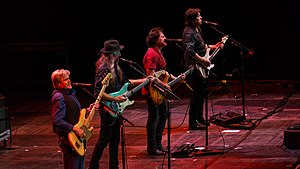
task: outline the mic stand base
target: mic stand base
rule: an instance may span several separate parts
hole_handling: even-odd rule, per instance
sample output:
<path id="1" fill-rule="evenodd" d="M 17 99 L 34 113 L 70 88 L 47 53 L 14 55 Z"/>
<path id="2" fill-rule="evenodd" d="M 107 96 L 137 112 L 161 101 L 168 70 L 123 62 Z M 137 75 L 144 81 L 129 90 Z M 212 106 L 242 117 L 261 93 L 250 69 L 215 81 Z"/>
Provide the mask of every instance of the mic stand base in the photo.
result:
<path id="1" fill-rule="evenodd" d="M 11 150 L 20 148 L 20 146 L 14 145 L 7 145 L 2 148 L 6 150 Z"/>

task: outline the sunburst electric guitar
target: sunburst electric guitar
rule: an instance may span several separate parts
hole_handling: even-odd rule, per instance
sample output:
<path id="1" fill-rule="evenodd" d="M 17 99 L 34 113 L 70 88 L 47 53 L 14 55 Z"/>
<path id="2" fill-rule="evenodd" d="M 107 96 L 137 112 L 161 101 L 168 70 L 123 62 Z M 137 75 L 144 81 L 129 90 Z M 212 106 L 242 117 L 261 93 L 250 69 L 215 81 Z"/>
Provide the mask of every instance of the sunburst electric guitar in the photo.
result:
<path id="1" fill-rule="evenodd" d="M 200 74 L 203 78 L 208 78 L 209 74 L 209 70 L 213 68 L 214 66 L 214 64 L 209 65 L 211 66 L 205 68 L 201 66 L 199 66 L 197 65 L 198 70 L 199 68 Z M 210 54 L 210 48 L 207 48 L 206 53 L 204 57 L 205 58 L 211 61 L 212 61 L 215 55 L 220 51 L 221 47 L 220 44 L 213 52 L 214 53 Z M 223 36 L 220 42 L 220 43 L 225 44 L 226 40 L 227 42 L 228 36 L 229 35 L 224 35 L 226 36 Z"/>
<path id="2" fill-rule="evenodd" d="M 123 113 L 124 109 L 128 106 L 134 104 L 134 100 L 131 100 L 127 99 L 126 101 L 122 102 L 118 103 L 120 102 L 104 101 L 104 104 L 112 109 L 114 111 L 108 111 L 112 117 L 116 118 Z M 123 94 L 127 98 L 131 96 L 139 90 L 150 82 L 150 78 L 148 78 L 148 79 L 131 90 L 129 92 L 128 89 L 127 89 L 130 84 L 129 82 L 125 83 L 119 91 L 108 94 L 115 97 Z M 156 77 L 158 77 L 166 72 L 163 70 L 160 71 L 154 73 L 155 78 Z"/>
<path id="3" fill-rule="evenodd" d="M 163 90 L 159 90 L 159 88 L 153 85 L 155 85 L 154 83 L 150 85 L 149 90 L 150 96 L 153 102 L 157 105 L 161 104 L 163 101 L 167 93 L 162 91 Z M 168 83 L 168 84 L 170 87 L 177 83 L 181 80 L 182 80 L 181 75 L 180 75 Z M 194 68 L 192 65 L 188 70 L 183 73 L 186 76 L 190 74 L 194 69 Z M 169 79 L 169 76 L 165 76 L 165 77 L 162 82 L 165 83 L 167 83 Z"/>
<path id="4" fill-rule="evenodd" d="M 112 78 L 112 74 L 110 73 L 108 73 L 104 79 L 102 81 L 102 87 L 100 92 L 87 118 L 84 117 L 86 117 L 87 109 L 85 108 L 81 109 L 80 114 L 79 120 L 77 124 L 75 126 L 82 129 L 83 130 L 85 135 L 84 137 L 80 137 L 75 134 L 76 133 L 72 131 L 68 133 L 68 140 L 71 146 L 78 155 L 82 156 L 85 154 L 86 150 L 86 143 L 90 138 L 92 135 L 92 133 L 93 127 L 89 127 L 90 123 L 92 120 L 96 110 L 95 106 L 98 105 L 106 88 L 109 84 L 110 79 Z"/>

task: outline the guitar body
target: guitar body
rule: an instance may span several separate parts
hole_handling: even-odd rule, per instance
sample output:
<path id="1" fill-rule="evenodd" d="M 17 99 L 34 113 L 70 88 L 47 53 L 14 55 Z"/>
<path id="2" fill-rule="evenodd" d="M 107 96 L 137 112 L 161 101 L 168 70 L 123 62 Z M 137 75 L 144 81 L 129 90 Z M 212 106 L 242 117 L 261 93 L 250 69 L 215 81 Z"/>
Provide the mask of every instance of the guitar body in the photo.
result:
<path id="1" fill-rule="evenodd" d="M 213 68 L 214 66 L 214 64 L 212 64 L 208 67 L 206 67 L 206 69 L 200 66 L 198 66 L 198 68 L 202 77 L 204 78 L 208 78 L 209 74 L 209 70 Z M 204 58 L 209 59 L 210 59 L 210 49 L 209 47 L 206 51 L 206 53 L 204 57 Z"/>
<path id="2" fill-rule="evenodd" d="M 83 156 L 85 153 L 86 149 L 85 144 L 88 139 L 92 136 L 92 133 L 93 127 L 89 128 L 89 129 L 84 125 L 86 113 L 87 111 L 86 109 L 82 109 L 80 112 L 80 117 L 78 122 L 75 126 L 82 129 L 84 131 L 85 135 L 85 137 L 80 137 L 78 136 L 72 131 L 68 133 L 68 139 L 71 146 L 75 151 L 78 155 Z"/>
<path id="3" fill-rule="evenodd" d="M 165 98 L 166 94 L 166 92 L 165 92 L 161 89 L 160 91 L 159 86 L 155 86 L 155 84 L 151 84 L 149 89 L 150 95 L 151 98 L 153 102 L 157 105 L 161 104 Z M 175 79 L 168 83 L 168 84 L 170 87 L 177 83 L 181 80 L 181 75 L 179 75 L 179 76 L 175 78 Z M 186 76 L 192 72 L 194 68 L 192 67 L 190 67 L 187 71 L 183 73 Z M 165 76 L 164 81 L 163 79 L 163 83 L 167 83 L 169 78 L 169 76 Z"/>
<path id="4" fill-rule="evenodd" d="M 205 68 L 201 66 L 196 65 L 196 67 L 197 67 L 199 71 L 201 76 L 204 78 L 208 78 L 209 74 L 209 70 L 213 68 L 214 66 L 214 64 L 209 65 L 211 66 Z M 220 44 L 213 52 L 210 56 L 210 48 L 207 48 L 204 58 L 208 59 L 208 60 L 212 61 L 214 57 L 219 51 L 221 49 L 220 46 Z M 228 36 L 229 35 L 224 35 L 226 36 L 223 36 L 221 41 L 220 42 L 220 43 L 225 44 L 226 40 L 227 42 Z"/>
<path id="5" fill-rule="evenodd" d="M 161 104 L 163 101 L 165 97 L 165 93 L 164 93 L 163 89 L 160 89 L 159 86 L 158 87 L 155 83 L 151 83 L 151 85 L 149 87 L 149 93 L 153 102 L 157 105 Z M 169 75 L 166 75 L 164 79 L 162 81 L 163 83 L 167 83 L 169 78 Z"/>
<path id="6" fill-rule="evenodd" d="M 113 112 L 109 111 L 109 112 L 113 117 L 117 118 L 119 113 L 119 115 L 122 114 L 125 108 L 126 107 L 130 105 L 134 104 L 134 101 L 130 101 L 128 98 L 126 101 L 119 103 L 118 102 L 104 101 L 105 104 L 110 107 L 115 111 Z M 119 91 L 108 94 L 115 97 L 117 96 L 126 94 L 128 91 L 128 86 L 131 84 L 128 82 L 126 83 L 125 83 Z"/>
<path id="7" fill-rule="evenodd" d="M 163 101 L 165 97 L 165 93 L 157 89 L 156 87 L 152 86 L 149 88 L 150 95 L 152 100 L 156 105 L 160 105 Z M 154 83 L 153 85 L 155 85 Z"/>

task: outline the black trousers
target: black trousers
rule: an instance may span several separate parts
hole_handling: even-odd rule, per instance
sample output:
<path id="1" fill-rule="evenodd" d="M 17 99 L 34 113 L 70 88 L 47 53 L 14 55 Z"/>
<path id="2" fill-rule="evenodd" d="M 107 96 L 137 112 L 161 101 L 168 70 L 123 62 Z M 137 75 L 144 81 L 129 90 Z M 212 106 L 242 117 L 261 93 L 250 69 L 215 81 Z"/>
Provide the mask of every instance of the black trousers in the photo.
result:
<path id="1" fill-rule="evenodd" d="M 120 119 L 118 118 L 113 117 L 107 112 L 105 111 L 100 113 L 101 119 L 101 123 L 100 134 L 97 142 L 94 148 L 91 160 L 89 165 L 89 169 L 98 169 L 99 167 L 99 162 L 103 153 L 104 149 L 109 145 L 109 169 L 118 169 L 119 162 L 118 159 L 118 148 L 120 140 Z"/>
<path id="2" fill-rule="evenodd" d="M 198 74 L 200 73 L 196 71 L 186 78 L 187 83 L 190 85 L 193 90 L 192 95 L 190 100 L 189 109 L 189 127 L 192 127 L 197 125 L 197 121 L 204 124 L 205 122 L 204 118 L 203 117 L 203 108 L 205 97 L 206 91 L 206 86 L 205 79 L 204 79 Z"/>
<path id="3" fill-rule="evenodd" d="M 152 100 L 150 96 L 146 96 L 146 100 L 148 107 L 148 117 L 146 126 L 147 128 L 147 149 L 152 150 L 154 150 L 161 146 L 162 146 L 161 140 L 162 142 L 162 137 L 166 122 L 167 118 L 167 106 L 165 101 L 164 101 L 159 105 L 155 105 Z"/>

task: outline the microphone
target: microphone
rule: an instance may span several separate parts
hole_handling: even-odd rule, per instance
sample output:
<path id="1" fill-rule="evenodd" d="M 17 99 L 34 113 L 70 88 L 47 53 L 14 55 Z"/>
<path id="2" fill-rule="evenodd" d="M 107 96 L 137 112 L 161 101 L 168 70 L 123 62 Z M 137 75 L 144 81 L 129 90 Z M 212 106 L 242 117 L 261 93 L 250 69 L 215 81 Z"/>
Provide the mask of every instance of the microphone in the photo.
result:
<path id="1" fill-rule="evenodd" d="M 130 64 L 135 64 L 136 62 L 124 59 L 125 58 L 119 58 L 121 61 L 126 62 Z"/>
<path id="2" fill-rule="evenodd" d="M 204 21 L 205 20 L 201 21 L 206 24 L 215 25 L 215 26 L 219 26 L 219 24 L 214 22 Z"/>
<path id="3" fill-rule="evenodd" d="M 78 83 L 74 82 L 73 84 L 72 82 L 72 86 L 81 87 L 89 87 L 94 85 L 87 83 Z"/>
<path id="4" fill-rule="evenodd" d="M 166 42 L 181 42 L 183 40 L 181 39 L 165 39 Z"/>

